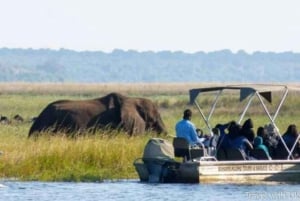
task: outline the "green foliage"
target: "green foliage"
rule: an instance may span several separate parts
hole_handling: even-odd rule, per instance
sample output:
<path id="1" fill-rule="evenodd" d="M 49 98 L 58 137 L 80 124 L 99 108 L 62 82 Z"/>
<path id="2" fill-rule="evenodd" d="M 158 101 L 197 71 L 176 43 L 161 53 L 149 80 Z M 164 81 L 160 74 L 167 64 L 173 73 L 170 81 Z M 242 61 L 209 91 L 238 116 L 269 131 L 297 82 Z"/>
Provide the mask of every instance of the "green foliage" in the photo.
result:
<path id="1" fill-rule="evenodd" d="M 6 178 L 17 178 L 23 180 L 65 181 L 101 181 L 105 179 L 134 178 L 135 174 L 132 164 L 135 158 L 139 157 L 142 153 L 143 147 L 149 137 L 133 137 L 129 138 L 126 134 L 119 134 L 112 138 L 104 136 L 101 137 L 97 136 L 81 137 L 76 139 L 72 139 L 63 137 L 42 137 L 36 140 L 28 139 L 25 135 L 21 136 L 11 135 L 6 134 L 2 127 L 1 130 L 1 141 L 0 146 L 2 151 L 4 152 L 0 159 L 0 176 Z M 6 132 L 9 132 L 9 127 Z"/>

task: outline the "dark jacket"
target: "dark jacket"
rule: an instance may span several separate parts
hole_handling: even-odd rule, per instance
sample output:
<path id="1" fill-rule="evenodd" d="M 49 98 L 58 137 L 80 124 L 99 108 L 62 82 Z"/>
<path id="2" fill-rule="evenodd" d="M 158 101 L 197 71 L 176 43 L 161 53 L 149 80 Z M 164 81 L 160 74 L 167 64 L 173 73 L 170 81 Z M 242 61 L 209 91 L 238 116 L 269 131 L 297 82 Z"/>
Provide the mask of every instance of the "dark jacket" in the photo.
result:
<path id="1" fill-rule="evenodd" d="M 254 140 L 254 149 L 261 149 L 265 151 L 265 152 L 268 156 L 269 158 L 270 156 L 268 149 L 263 143 L 263 138 L 259 136 L 257 136 Z"/>

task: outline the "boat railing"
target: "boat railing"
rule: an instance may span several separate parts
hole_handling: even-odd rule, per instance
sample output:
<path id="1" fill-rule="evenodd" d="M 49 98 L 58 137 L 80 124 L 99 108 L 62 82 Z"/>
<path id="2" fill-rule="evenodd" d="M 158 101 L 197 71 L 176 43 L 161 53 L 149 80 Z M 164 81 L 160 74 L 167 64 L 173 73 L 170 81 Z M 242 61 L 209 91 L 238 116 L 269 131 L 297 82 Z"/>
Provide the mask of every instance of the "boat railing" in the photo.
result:
<path id="1" fill-rule="evenodd" d="M 212 156 L 204 156 L 200 158 L 200 161 L 217 161 L 216 157 Z"/>

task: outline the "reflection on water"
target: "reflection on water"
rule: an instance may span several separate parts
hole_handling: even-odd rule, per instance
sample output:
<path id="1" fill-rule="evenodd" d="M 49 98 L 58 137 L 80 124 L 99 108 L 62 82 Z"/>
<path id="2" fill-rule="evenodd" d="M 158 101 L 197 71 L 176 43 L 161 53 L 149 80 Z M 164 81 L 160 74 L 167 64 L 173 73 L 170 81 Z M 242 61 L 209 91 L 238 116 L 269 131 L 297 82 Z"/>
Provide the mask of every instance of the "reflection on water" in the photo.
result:
<path id="1" fill-rule="evenodd" d="M 192 200 L 228 200 L 232 201 L 249 200 L 300 200 L 300 184 L 269 184 L 245 185 L 223 184 L 152 184 L 142 183 L 136 180 L 116 181 L 112 182 L 94 183 L 78 183 L 56 182 L 29 182 L 7 181 L 2 180 L 0 183 L 0 200 L 10 201 L 20 200 L 25 201 L 29 200 L 48 201 L 52 200 L 75 201 L 84 201 L 101 200 L 114 201 L 133 200 L 142 201 L 147 200 L 185 201 Z"/>

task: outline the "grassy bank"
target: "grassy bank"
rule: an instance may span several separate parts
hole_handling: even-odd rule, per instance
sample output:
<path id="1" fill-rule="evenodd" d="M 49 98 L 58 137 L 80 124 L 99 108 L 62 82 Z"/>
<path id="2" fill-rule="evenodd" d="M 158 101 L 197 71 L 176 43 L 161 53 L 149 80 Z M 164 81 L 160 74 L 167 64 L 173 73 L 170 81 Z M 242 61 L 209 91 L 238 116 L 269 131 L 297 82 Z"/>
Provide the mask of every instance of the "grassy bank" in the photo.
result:
<path id="1" fill-rule="evenodd" d="M 169 133 L 165 138 L 171 140 L 174 135 L 174 125 L 182 116 L 182 111 L 188 107 L 194 110 L 195 115 L 193 121 L 198 127 L 203 128 L 205 124 L 200 119 L 200 115 L 196 115 L 196 108 L 188 105 L 188 89 L 206 85 L 196 84 L 151 84 L 129 85 L 108 84 L 104 85 L 96 84 L 87 85 L 75 84 L 25 84 L 15 83 L 11 84 L 0 84 L 2 88 L 0 95 L 0 114 L 11 118 L 18 113 L 26 120 L 22 123 L 12 121 L 9 125 L 0 125 L 0 150 L 4 152 L 0 157 L 0 178 L 17 178 L 23 180 L 66 181 L 101 181 L 105 179 L 119 179 L 138 178 L 132 164 L 135 159 L 142 156 L 144 147 L 149 138 L 156 137 L 150 133 L 142 136 L 129 137 L 123 133 L 98 133 L 97 135 L 72 139 L 64 137 L 51 137 L 47 136 L 34 140 L 26 138 L 31 124 L 30 119 L 38 115 L 47 104 L 58 99 L 83 99 L 99 97 L 113 91 L 121 92 L 127 95 L 144 97 L 149 98 L 159 105 L 160 111 Z M 292 91 L 276 121 L 282 133 L 291 122 L 299 126 L 300 122 L 298 109 L 300 105 L 299 92 Z M 231 105 L 237 94 L 233 94 L 223 99 L 212 119 L 212 124 L 227 122 L 235 118 L 245 103 L 235 103 L 241 105 Z M 255 102 L 245 118 L 251 117 L 254 121 L 255 129 L 269 121 L 261 112 L 262 108 Z M 203 105 L 210 106 L 212 97 L 208 96 L 202 100 Z M 274 97 L 274 104 L 269 106 L 271 110 L 277 106 L 278 98 Z M 209 112 L 205 108 L 204 113 Z"/>
<path id="2" fill-rule="evenodd" d="M 63 137 L 43 137 L 37 141 L 20 138 L 13 136 L 4 136 L 5 141 L 1 140 L 0 146 L 4 153 L 1 157 L 0 162 L 0 176 L 6 178 L 17 178 L 23 180 L 63 181 L 101 181 L 105 179 L 134 178 L 136 177 L 132 164 L 133 160 L 140 155 L 146 141 L 148 137 L 134 137 L 129 139 L 124 135 L 120 135 L 111 137 L 103 136 L 84 137 L 76 139 L 72 139 Z"/>

